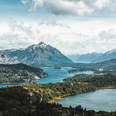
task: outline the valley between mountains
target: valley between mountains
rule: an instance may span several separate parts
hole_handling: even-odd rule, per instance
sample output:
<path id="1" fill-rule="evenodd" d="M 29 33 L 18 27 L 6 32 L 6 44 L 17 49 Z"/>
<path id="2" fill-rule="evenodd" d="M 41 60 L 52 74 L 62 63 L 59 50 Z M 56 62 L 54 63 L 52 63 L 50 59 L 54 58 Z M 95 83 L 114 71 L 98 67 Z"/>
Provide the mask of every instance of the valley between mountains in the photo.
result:
<path id="1" fill-rule="evenodd" d="M 46 114 L 49 116 L 75 116 L 73 115 L 84 116 L 115 116 L 116 112 L 109 112 L 101 111 L 97 112 L 93 110 L 87 110 L 80 106 L 76 107 L 64 107 L 55 103 L 55 101 L 60 100 L 65 100 L 67 96 L 77 95 L 90 92 L 94 92 L 101 89 L 116 89 L 116 60 L 113 56 L 111 59 L 105 60 L 101 62 L 83 63 L 77 63 L 73 61 L 68 57 L 64 55 L 57 49 L 53 47 L 42 42 L 38 44 L 34 45 L 28 47 L 28 48 L 16 50 L 4 50 L 0 51 L 0 86 L 1 84 L 0 93 L 0 116 L 9 116 L 15 114 L 15 116 L 38 116 L 36 115 L 42 116 L 46 116 Z M 43 68 L 47 68 L 55 73 L 55 71 L 61 73 L 59 77 L 64 74 L 68 74 L 63 76 L 62 82 L 57 82 L 53 83 L 53 81 L 48 83 L 40 84 L 36 81 L 46 78 L 50 79 L 49 74 L 44 71 Z M 92 73 L 84 73 L 84 71 L 92 71 Z M 62 70 L 65 66 L 68 70 Z M 62 74 L 61 71 L 65 71 Z M 73 75 L 70 78 L 69 75 Z M 58 77 L 58 74 L 55 75 Z M 63 77 L 68 76 L 65 78 Z M 42 113 L 41 110 L 39 110 L 42 109 Z M 115 111 L 115 106 L 114 109 Z M 52 66 L 52 70 L 51 69 Z"/>

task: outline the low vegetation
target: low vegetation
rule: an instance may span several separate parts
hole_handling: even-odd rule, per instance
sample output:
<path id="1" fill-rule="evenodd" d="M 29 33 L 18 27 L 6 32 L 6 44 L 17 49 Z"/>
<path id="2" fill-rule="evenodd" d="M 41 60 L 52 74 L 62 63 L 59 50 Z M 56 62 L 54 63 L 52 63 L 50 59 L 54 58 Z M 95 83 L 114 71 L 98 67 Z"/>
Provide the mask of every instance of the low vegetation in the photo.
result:
<path id="1" fill-rule="evenodd" d="M 0 88 L 0 116 L 13 116 L 11 115 L 18 116 L 47 116 L 45 115 L 50 116 L 115 116 L 116 114 L 116 112 L 102 112 L 88 111 L 80 106 L 74 107 L 76 108 L 68 107 L 70 108 L 62 107 L 62 105 L 61 105 L 53 103 L 55 100 L 63 98 L 64 96 L 68 96 L 78 94 L 87 92 L 94 91 L 98 89 L 107 88 L 116 88 L 116 75 L 114 74 L 94 74 L 90 75 L 81 75 L 75 76 L 71 78 L 65 79 L 63 83 L 47 84 L 42 85 L 30 84 L 26 84 L 18 86 L 14 86 L 2 88 Z"/>
<path id="2" fill-rule="evenodd" d="M 24 64 L 15 64 L 9 65 L 3 64 L 5 65 L 1 64 L 0 65 L 0 81 L 1 85 L 3 83 L 32 83 L 38 78 L 36 77 L 41 78 L 43 77 L 48 75 L 42 71 L 42 70 L 38 68 L 34 68 L 26 65 Z"/>

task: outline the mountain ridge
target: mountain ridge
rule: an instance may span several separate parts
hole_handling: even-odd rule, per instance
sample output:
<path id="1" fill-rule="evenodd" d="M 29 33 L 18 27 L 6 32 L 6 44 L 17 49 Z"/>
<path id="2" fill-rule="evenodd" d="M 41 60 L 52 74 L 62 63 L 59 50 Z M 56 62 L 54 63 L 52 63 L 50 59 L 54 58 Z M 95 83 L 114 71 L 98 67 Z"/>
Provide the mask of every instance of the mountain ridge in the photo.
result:
<path id="1" fill-rule="evenodd" d="M 81 55 L 79 54 L 75 55 L 77 54 L 68 56 L 71 60 L 76 62 L 77 63 L 97 63 L 109 60 L 114 59 L 116 59 L 116 49 L 113 49 L 106 52 L 102 53 L 98 53 L 92 52 L 94 53 L 81 54 Z"/>
<path id="2" fill-rule="evenodd" d="M 51 46 L 44 43 L 45 42 L 41 42 L 37 44 L 34 44 L 24 49 L 14 50 L 15 51 L 11 50 L 4 50 L 3 52 L 11 57 L 15 58 L 13 57 L 15 57 L 19 62 L 29 65 L 37 67 L 42 66 L 55 66 L 60 64 L 61 65 L 67 63 L 72 63 L 72 61 L 65 56 L 57 49 Z"/>

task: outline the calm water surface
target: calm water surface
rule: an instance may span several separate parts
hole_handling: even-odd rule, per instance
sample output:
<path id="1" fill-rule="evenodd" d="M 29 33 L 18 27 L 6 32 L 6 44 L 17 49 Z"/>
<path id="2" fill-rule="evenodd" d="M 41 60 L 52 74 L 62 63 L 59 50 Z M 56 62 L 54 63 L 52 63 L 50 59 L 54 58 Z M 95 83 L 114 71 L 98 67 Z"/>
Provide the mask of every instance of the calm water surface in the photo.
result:
<path id="1" fill-rule="evenodd" d="M 65 100 L 58 101 L 55 103 L 59 103 L 63 105 L 64 106 L 68 106 L 72 105 L 70 106 L 74 107 L 78 105 L 80 105 L 84 108 L 88 109 L 88 110 L 105 111 L 115 111 L 116 109 L 116 90 L 114 89 L 107 89 L 105 90 L 98 90 L 94 92 L 84 93 L 86 94 L 81 94 L 73 96 L 67 97 L 67 99 Z"/>
<path id="2" fill-rule="evenodd" d="M 68 97 L 67 98 L 66 100 L 57 101 L 57 103 L 59 103 L 63 105 L 64 106 L 70 106 L 70 105 L 74 107 L 75 106 L 80 105 L 84 108 L 87 108 L 89 110 L 93 110 L 100 111 L 98 110 L 108 111 L 112 111 L 116 110 L 116 90 L 112 90 L 106 89 L 108 90 L 96 90 L 98 91 L 82 94 L 77 95 Z M 63 79 L 74 76 L 74 75 L 83 74 L 93 74 L 93 72 L 91 71 L 81 72 L 69 74 L 68 71 L 73 68 L 69 67 L 64 67 L 61 69 L 55 69 L 52 67 L 49 68 L 43 68 L 44 72 L 48 73 L 48 76 L 40 79 L 36 82 L 39 84 L 52 83 L 58 82 L 62 82 L 63 80 Z M 15 85 L 16 84 L 0 84 L 0 87 L 3 87 Z"/>
<path id="3" fill-rule="evenodd" d="M 56 69 L 53 67 L 47 67 L 43 68 L 43 71 L 49 74 L 47 75 L 49 76 L 40 79 L 35 82 L 38 84 L 42 84 L 51 83 L 62 82 L 63 80 L 63 79 L 71 77 L 78 74 L 90 74 L 94 73 L 91 71 L 81 72 L 69 74 L 68 71 L 72 69 L 72 67 L 63 67 L 60 69 Z M 0 88 L 1 87 L 11 86 L 15 84 L 0 84 Z"/>
<path id="4" fill-rule="evenodd" d="M 81 72 L 73 73 L 69 74 L 68 71 L 72 69 L 72 67 L 63 67 L 60 69 L 56 69 L 53 67 L 48 67 L 50 68 L 46 67 L 48 68 L 43 68 L 44 72 L 48 73 L 48 76 L 40 79 L 36 82 L 42 84 L 48 83 L 52 83 L 61 82 L 63 81 L 63 79 L 71 77 L 78 74 L 90 74 L 94 73 L 91 71 Z"/>
<path id="5" fill-rule="evenodd" d="M 11 86 L 16 85 L 18 84 L 0 84 L 0 88 L 3 87 Z"/>

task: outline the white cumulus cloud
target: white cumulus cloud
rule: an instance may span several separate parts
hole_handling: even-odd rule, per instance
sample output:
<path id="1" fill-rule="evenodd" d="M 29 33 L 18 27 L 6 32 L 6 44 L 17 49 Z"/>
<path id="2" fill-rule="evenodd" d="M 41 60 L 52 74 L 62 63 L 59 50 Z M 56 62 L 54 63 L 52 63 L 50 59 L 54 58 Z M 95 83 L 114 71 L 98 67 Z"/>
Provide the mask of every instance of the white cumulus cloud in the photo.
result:
<path id="1" fill-rule="evenodd" d="M 30 45 L 40 43 L 38 42 L 42 41 L 53 46 L 58 49 L 63 53 L 67 55 L 68 54 L 75 54 L 79 53 L 80 54 L 92 52 L 102 52 L 116 48 L 116 25 L 115 27 L 116 21 L 114 20 L 99 20 L 83 21 L 85 20 L 79 21 L 75 20 L 71 20 L 65 21 L 67 20 L 61 21 L 57 20 L 54 22 L 48 20 L 48 23 L 46 19 L 46 22 L 42 20 L 40 21 L 23 21 L 25 22 L 19 21 L 14 21 L 9 23 L 5 23 L 1 24 L 0 33 L 0 49 L 16 48 L 25 48 Z"/>
<path id="2" fill-rule="evenodd" d="M 43 9 L 46 5 L 47 10 L 48 10 L 57 15 L 62 14 L 71 14 L 82 15 L 91 14 L 95 12 L 99 12 L 103 10 L 103 11 L 105 10 L 109 10 L 111 12 L 116 10 L 114 6 L 115 6 L 116 2 L 116 0 L 21 0 L 23 4 L 25 4 L 30 3 L 31 7 L 29 8 L 32 10 L 34 10 L 38 8 L 43 7 Z"/>

